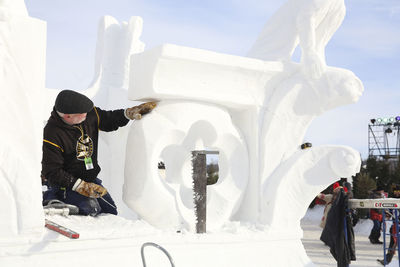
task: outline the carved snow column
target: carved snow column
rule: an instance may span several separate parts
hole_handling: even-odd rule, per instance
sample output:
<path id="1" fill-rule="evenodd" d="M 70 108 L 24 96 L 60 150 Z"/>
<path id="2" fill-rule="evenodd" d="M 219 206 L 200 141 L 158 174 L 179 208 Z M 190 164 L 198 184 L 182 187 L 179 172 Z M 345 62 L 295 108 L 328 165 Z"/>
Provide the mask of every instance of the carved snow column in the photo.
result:
<path id="1" fill-rule="evenodd" d="M 128 22 L 119 22 L 114 18 L 110 16 L 105 16 L 99 21 L 95 61 L 94 77 L 92 83 L 84 92 L 87 96 L 95 101 L 96 105 L 104 108 L 117 108 L 115 107 L 111 107 L 117 103 L 120 105 L 122 99 L 126 99 L 129 79 L 130 60 L 130 56 L 134 54 L 143 52 L 145 44 L 138 39 L 142 32 L 142 26 L 143 22 L 140 17 L 131 17 Z M 122 94 L 124 98 L 121 99 Z"/>
<path id="2" fill-rule="evenodd" d="M 42 200 L 40 170 L 43 123 L 42 118 L 43 96 L 45 84 L 46 28 L 45 22 L 29 17 L 23 1 L 4 1 L 0 2 L 0 97 L 2 101 L 0 112 L 6 116 L 1 116 L 1 124 L 4 128 L 0 135 L 2 142 L 0 150 L 0 193 L 2 197 L 0 231 L 0 242 L 17 242 L 22 239 L 38 237 L 42 233 L 44 222 L 43 210 L 41 204 Z"/>

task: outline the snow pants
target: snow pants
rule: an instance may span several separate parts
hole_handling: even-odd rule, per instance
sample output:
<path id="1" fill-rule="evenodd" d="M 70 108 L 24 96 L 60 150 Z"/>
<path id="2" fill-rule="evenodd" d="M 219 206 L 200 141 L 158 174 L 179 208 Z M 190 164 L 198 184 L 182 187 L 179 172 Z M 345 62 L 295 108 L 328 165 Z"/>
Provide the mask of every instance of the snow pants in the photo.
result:
<path id="1" fill-rule="evenodd" d="M 381 235 L 381 224 L 383 223 L 378 220 L 373 220 L 373 228 L 372 228 L 370 233 L 369 238 L 371 241 L 378 241 Z"/>
<path id="2" fill-rule="evenodd" d="M 99 198 L 90 198 L 82 195 L 74 191 L 57 187 L 49 187 L 49 189 L 43 193 L 43 203 L 44 205 L 49 201 L 53 199 L 59 200 L 67 204 L 76 205 L 79 209 L 79 214 L 84 215 L 96 216 L 101 213 L 108 213 L 112 214 L 117 215 L 117 209 L 114 201 L 109 193 L 103 196 L 103 199 Z M 99 179 L 97 177 L 94 183 L 101 185 L 102 181 Z"/>

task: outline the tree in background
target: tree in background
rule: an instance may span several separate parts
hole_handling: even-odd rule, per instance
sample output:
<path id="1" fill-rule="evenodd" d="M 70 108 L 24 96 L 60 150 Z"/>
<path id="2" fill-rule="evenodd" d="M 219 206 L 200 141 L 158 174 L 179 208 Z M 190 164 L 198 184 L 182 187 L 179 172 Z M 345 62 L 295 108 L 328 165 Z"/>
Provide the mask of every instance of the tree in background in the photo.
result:
<path id="1" fill-rule="evenodd" d="M 392 173 L 390 170 L 390 165 L 389 161 L 385 160 L 379 160 L 375 157 L 371 156 L 367 159 L 366 164 L 366 173 L 368 173 L 370 178 L 371 178 L 375 181 L 376 185 L 376 187 L 381 188 L 383 188 L 386 192 L 389 190 L 392 178 Z"/>
<path id="2" fill-rule="evenodd" d="M 363 162 L 363 166 L 360 172 L 353 179 L 353 185 L 354 197 L 362 199 L 364 198 L 368 198 L 369 194 L 368 192 L 374 189 L 378 188 L 382 188 L 386 192 L 392 192 L 392 186 L 396 184 L 400 184 L 400 164 L 398 159 L 386 159 L 380 160 L 376 157 L 370 156 L 367 160 Z"/>
<path id="3" fill-rule="evenodd" d="M 356 176 L 353 176 L 353 194 L 354 198 L 359 199 L 365 199 L 370 198 L 370 197 L 372 190 L 376 189 L 377 188 L 377 184 L 375 179 L 373 179 L 368 171 L 368 168 L 363 163 L 363 166 L 360 171 Z M 369 209 L 357 209 L 357 214 L 359 218 L 368 218 L 369 213 Z M 375 176 L 378 173 L 374 173 Z M 375 164 L 374 160 L 372 163 Z M 370 167 L 371 169 L 371 164 Z"/>
<path id="4" fill-rule="evenodd" d="M 391 177 L 391 182 L 392 186 L 394 184 L 400 184 L 400 160 L 397 160 L 394 165 L 394 166 Z"/>
<path id="5" fill-rule="evenodd" d="M 365 171 L 362 171 L 356 175 L 353 179 L 353 190 L 354 198 L 360 199 L 364 199 L 369 198 L 369 197 L 371 190 L 375 189 L 376 188 L 376 184 L 375 180 L 370 177 L 369 173 Z"/>
<path id="6" fill-rule="evenodd" d="M 216 183 L 218 181 L 219 175 L 219 168 L 218 163 L 214 162 L 212 162 L 207 165 L 207 185 L 211 185 Z"/>

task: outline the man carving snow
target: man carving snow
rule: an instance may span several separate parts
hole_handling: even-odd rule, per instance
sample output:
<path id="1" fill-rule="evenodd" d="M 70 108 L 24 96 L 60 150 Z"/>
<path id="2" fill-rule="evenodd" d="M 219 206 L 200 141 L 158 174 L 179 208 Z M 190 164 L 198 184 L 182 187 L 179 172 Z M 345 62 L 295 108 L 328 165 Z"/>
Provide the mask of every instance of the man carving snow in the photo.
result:
<path id="1" fill-rule="evenodd" d="M 77 206 L 80 214 L 96 216 L 100 213 L 106 213 L 117 214 L 117 209 L 113 200 L 110 195 L 97 177 L 101 169 L 97 161 L 98 134 L 99 130 L 108 132 L 116 130 L 120 127 L 125 126 L 130 120 L 137 119 L 150 112 L 156 106 L 156 102 L 148 102 L 132 108 L 106 111 L 94 106 L 93 102 L 85 96 L 72 90 L 63 90 L 57 96 L 53 110 L 44 130 L 42 168 L 42 175 L 48 182 L 49 190 L 44 193 L 44 204 L 52 199 L 57 199 L 69 204 Z"/>

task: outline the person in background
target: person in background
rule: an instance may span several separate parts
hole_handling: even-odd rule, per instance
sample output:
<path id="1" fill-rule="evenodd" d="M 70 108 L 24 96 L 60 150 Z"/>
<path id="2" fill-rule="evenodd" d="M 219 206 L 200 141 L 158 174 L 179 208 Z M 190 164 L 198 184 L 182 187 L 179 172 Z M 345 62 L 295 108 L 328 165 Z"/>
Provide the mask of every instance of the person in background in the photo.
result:
<path id="1" fill-rule="evenodd" d="M 354 196 L 352 186 L 352 184 L 346 180 L 348 179 L 346 178 L 341 178 L 340 180 L 340 184 L 344 187 L 347 193 L 349 201 L 350 200 L 354 198 Z M 359 219 L 359 217 L 356 209 L 349 208 L 348 210 L 349 214 L 352 219 L 352 223 L 353 227 L 358 223 Z"/>
<path id="2" fill-rule="evenodd" d="M 79 214 L 95 216 L 101 213 L 117 214 L 117 208 L 112 198 L 103 185 L 101 180 L 97 177 L 101 169 L 97 161 L 98 141 L 99 130 L 108 132 L 116 130 L 120 127 L 125 126 L 131 120 L 138 120 L 157 106 L 155 102 L 148 102 L 131 108 L 106 111 L 94 106 L 93 102 L 83 94 L 70 90 L 63 90 L 57 96 L 53 110 L 49 119 L 44 128 L 42 167 L 41 177 L 48 183 L 48 189 L 43 195 L 43 206 L 51 200 L 57 199 L 65 203 L 74 205 L 79 208 Z"/>
<path id="3" fill-rule="evenodd" d="M 318 194 L 317 198 L 324 200 L 326 203 L 324 210 L 323 216 L 321 219 L 320 227 L 323 228 L 325 227 L 328 214 L 332 204 L 336 198 L 341 189 L 343 188 L 346 193 L 348 192 L 347 188 L 345 187 L 340 186 L 339 182 L 335 182 L 333 185 L 333 193 L 331 194 L 324 194 L 322 193 Z"/>
<path id="4" fill-rule="evenodd" d="M 343 187 L 336 185 L 335 190 L 337 194 L 332 202 L 328 215 L 326 218 L 326 224 L 321 233 L 320 239 L 325 245 L 329 246 L 331 254 L 337 262 L 337 266 L 345 267 L 349 265 L 351 261 L 356 260 L 354 234 L 351 216 L 346 210 L 348 206 L 348 196 Z"/>
<path id="5" fill-rule="evenodd" d="M 353 194 L 352 187 L 351 183 L 347 181 L 347 178 L 341 178 L 339 183 L 345 188 L 346 188 L 345 191 L 347 188 L 347 191 L 346 191 L 349 198 L 350 199 L 354 198 L 353 197 Z"/>
<path id="6" fill-rule="evenodd" d="M 390 234 L 391 232 L 390 239 L 390 243 L 387 251 L 386 258 L 386 264 L 391 263 L 392 259 L 395 254 L 397 245 L 397 233 L 399 225 L 398 224 L 396 228 L 394 217 L 393 214 L 393 210 L 390 210 L 389 213 L 391 215 L 393 219 L 393 223 L 390 229 Z M 389 197 L 394 198 L 400 198 L 400 185 L 395 185 L 392 186 L 392 188 L 391 193 Z M 383 258 L 382 260 L 377 260 L 383 265 L 385 265 Z"/>
<path id="7" fill-rule="evenodd" d="M 382 216 L 382 212 L 378 209 L 370 209 L 370 212 L 369 217 L 373 222 L 373 227 L 370 232 L 369 239 L 372 244 L 382 244 L 383 242 L 379 240 L 380 236 L 381 236 Z M 382 188 L 378 188 L 374 190 L 373 190 L 371 194 L 370 198 L 375 199 L 384 198 L 384 191 Z"/>

